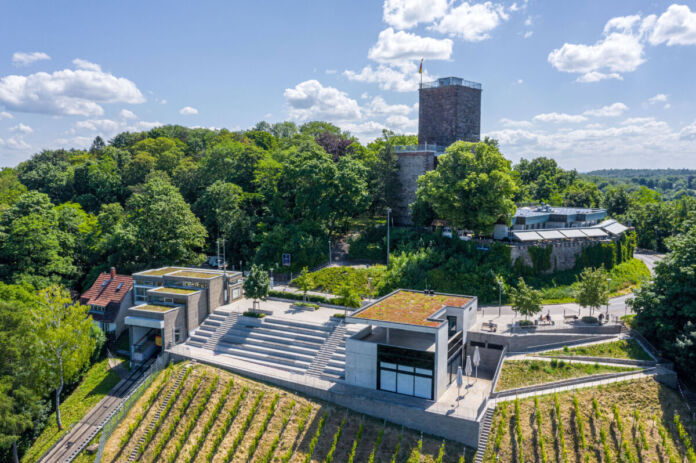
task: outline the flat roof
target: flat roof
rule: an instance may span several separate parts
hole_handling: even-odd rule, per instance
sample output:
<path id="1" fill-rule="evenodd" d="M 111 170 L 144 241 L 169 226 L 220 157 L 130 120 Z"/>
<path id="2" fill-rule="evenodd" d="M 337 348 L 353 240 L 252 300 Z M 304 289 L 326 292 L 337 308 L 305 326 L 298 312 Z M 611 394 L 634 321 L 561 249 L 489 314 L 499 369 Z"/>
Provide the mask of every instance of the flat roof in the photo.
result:
<path id="1" fill-rule="evenodd" d="M 133 274 L 136 276 L 162 276 L 182 269 L 179 267 L 163 267 L 163 268 L 147 270 Z"/>
<path id="2" fill-rule="evenodd" d="M 184 295 L 189 295 L 201 291 L 199 290 L 181 288 L 161 287 L 149 290 L 158 293 L 166 293 Z"/>
<path id="3" fill-rule="evenodd" d="M 180 308 L 180 306 L 168 306 L 152 304 L 144 304 L 140 305 L 131 307 L 132 310 L 148 311 L 153 312 L 157 312 L 161 313 L 170 311 L 171 310 Z"/>
<path id="4" fill-rule="evenodd" d="M 209 279 L 222 276 L 222 273 L 211 272 L 194 270 L 188 269 L 180 270 L 170 274 L 167 276 L 177 277 L 194 278 L 205 279 Z"/>
<path id="5" fill-rule="evenodd" d="M 514 237 L 520 241 L 538 241 L 543 239 L 537 232 L 533 231 L 513 231 L 512 234 Z"/>
<path id="6" fill-rule="evenodd" d="M 602 230 L 598 228 L 584 228 L 580 230 L 589 237 L 603 237 L 607 236 L 607 233 Z"/>
<path id="7" fill-rule="evenodd" d="M 419 291 L 405 290 L 397 290 L 353 314 L 352 317 L 368 320 L 380 321 L 428 327 L 438 327 L 443 321 L 428 319 L 444 307 L 463 307 L 473 300 L 473 297 L 436 293 L 432 295 Z"/>

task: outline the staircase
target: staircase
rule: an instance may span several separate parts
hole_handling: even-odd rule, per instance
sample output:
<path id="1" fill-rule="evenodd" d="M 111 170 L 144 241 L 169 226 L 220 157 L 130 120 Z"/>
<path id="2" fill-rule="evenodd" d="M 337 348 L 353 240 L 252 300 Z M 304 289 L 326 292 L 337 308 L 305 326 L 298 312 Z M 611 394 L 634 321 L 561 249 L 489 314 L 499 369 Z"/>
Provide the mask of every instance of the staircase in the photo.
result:
<path id="1" fill-rule="evenodd" d="M 343 322 L 336 327 L 323 345 L 311 364 L 307 370 L 307 375 L 318 377 L 323 374 L 342 379 L 344 377 L 345 361 L 345 344 L 346 326 Z M 340 358 L 334 359 L 338 346 L 342 346 L 342 364 Z M 329 365 L 333 359 L 335 363 Z"/>
<path id="2" fill-rule="evenodd" d="M 228 315 L 226 312 L 216 311 L 214 313 L 210 314 L 189 338 L 186 342 L 186 344 L 197 347 L 206 347 L 208 343 L 213 343 L 211 339 L 219 332 L 221 327 L 228 321 Z"/>
<path id="3" fill-rule="evenodd" d="M 225 319 L 207 340 L 203 347 L 209 349 L 213 350 L 218 343 L 221 338 L 228 332 L 231 327 L 237 323 L 239 315 L 235 312 L 230 312 Z"/>
<path id="4" fill-rule="evenodd" d="M 180 384 L 187 370 L 187 366 L 186 368 L 182 368 L 174 384 L 169 388 L 158 409 L 146 428 L 145 433 L 143 433 L 129 456 L 127 461 L 130 463 L 136 461 L 138 458 L 141 446 L 145 440 L 145 436 L 155 425 L 155 424 L 159 419 L 162 413 L 166 407 L 174 392 Z"/>
<path id="5" fill-rule="evenodd" d="M 494 407 L 488 407 L 483 417 L 480 426 L 480 430 L 477 451 L 475 456 L 474 463 L 483 463 L 484 454 L 486 449 L 487 444 L 490 433 L 494 411 Z"/>

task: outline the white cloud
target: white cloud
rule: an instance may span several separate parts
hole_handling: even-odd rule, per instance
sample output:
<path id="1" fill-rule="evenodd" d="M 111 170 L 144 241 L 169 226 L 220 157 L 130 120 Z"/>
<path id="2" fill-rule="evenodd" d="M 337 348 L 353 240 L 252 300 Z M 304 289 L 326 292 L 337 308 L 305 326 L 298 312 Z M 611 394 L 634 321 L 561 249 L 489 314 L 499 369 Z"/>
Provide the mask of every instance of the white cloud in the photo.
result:
<path id="1" fill-rule="evenodd" d="M 22 123 L 19 123 L 19 124 L 11 128 L 10 129 L 11 132 L 19 132 L 25 134 L 29 134 L 33 132 L 33 129 L 29 126 Z"/>
<path id="2" fill-rule="evenodd" d="M 401 104 L 389 105 L 380 95 L 372 99 L 366 109 L 366 114 L 368 117 L 389 115 L 402 116 L 406 116 L 412 112 L 415 109 L 411 106 Z"/>
<path id="3" fill-rule="evenodd" d="M 344 121 L 361 119 L 362 114 L 358 103 L 344 92 L 332 87 L 325 87 L 316 80 L 309 80 L 298 84 L 293 88 L 287 88 L 283 94 L 289 106 L 289 111 L 291 118 L 300 121 L 305 121 L 311 119 L 333 121 Z"/>
<path id="4" fill-rule="evenodd" d="M 696 120 L 694 122 L 682 128 L 679 133 L 679 137 L 681 140 L 692 141 L 696 141 Z"/>
<path id="5" fill-rule="evenodd" d="M 671 108 L 671 104 L 668 103 L 664 105 L 663 108 L 664 109 L 669 109 Z"/>
<path id="6" fill-rule="evenodd" d="M 109 134 L 111 134 L 116 132 L 124 125 L 119 122 L 107 119 L 93 119 L 87 120 L 79 121 L 75 123 L 75 128 L 78 129 L 91 131 L 96 132 L 103 132 Z"/>
<path id="7" fill-rule="evenodd" d="M 14 136 L 6 140 L 0 139 L 0 146 L 2 146 L 14 150 L 26 150 L 30 148 L 30 145 L 26 143 L 24 139 L 20 136 Z"/>
<path id="8" fill-rule="evenodd" d="M 448 8 L 448 4 L 447 0 L 385 0 L 383 7 L 383 18 L 386 23 L 398 29 L 409 29 L 421 23 L 429 23 L 445 15 Z"/>
<path id="9" fill-rule="evenodd" d="M 13 119 L 14 117 L 13 115 L 8 112 L 3 111 L 1 112 L 0 113 L 0 120 L 5 119 Z"/>
<path id="10" fill-rule="evenodd" d="M 392 115 L 387 117 L 385 123 L 390 129 L 399 132 L 406 132 L 413 131 L 417 130 L 418 124 L 418 119 L 411 119 L 405 116 L 401 115 Z"/>
<path id="11" fill-rule="evenodd" d="M 445 60 L 449 59 L 452 53 L 453 42 L 449 39 L 438 39 L 427 37 L 422 37 L 412 33 L 401 31 L 395 32 L 393 28 L 387 28 L 380 33 L 376 44 L 368 51 L 368 58 L 379 63 L 402 66 L 412 60 L 427 59 Z"/>
<path id="12" fill-rule="evenodd" d="M 583 74 L 575 80 L 581 83 L 588 83 L 597 82 L 602 80 L 611 79 L 623 80 L 622 76 L 617 73 L 603 73 L 594 71 Z"/>
<path id="13" fill-rule="evenodd" d="M 524 83 L 524 80 L 522 79 L 518 79 L 516 82 L 516 84 L 520 85 Z"/>
<path id="14" fill-rule="evenodd" d="M 337 73 L 337 70 L 335 69 L 329 69 L 325 70 L 325 72 L 327 75 L 332 75 Z"/>
<path id="15" fill-rule="evenodd" d="M 338 124 L 342 129 L 348 131 L 359 138 L 362 143 L 366 143 L 373 140 L 381 135 L 383 129 L 389 129 L 384 124 L 374 121 L 366 121 L 368 122 L 357 123 L 347 122 Z"/>
<path id="16" fill-rule="evenodd" d="M 348 70 L 344 71 L 344 75 L 350 80 L 368 83 L 377 83 L 381 89 L 402 92 L 412 92 L 417 89 L 420 77 L 417 71 L 417 67 L 414 63 L 411 69 L 409 67 L 398 69 L 382 65 L 375 68 L 369 65 L 365 67 L 359 72 Z M 423 80 L 431 80 L 429 74 L 424 69 Z"/>
<path id="17" fill-rule="evenodd" d="M 120 112 L 120 116 L 124 119 L 135 119 L 138 117 L 131 111 L 126 109 L 122 109 Z"/>
<path id="18" fill-rule="evenodd" d="M 136 130 L 134 131 L 145 130 L 143 131 L 154 129 L 152 128 L 163 126 L 164 124 L 158 121 L 139 121 L 136 125 L 123 128 L 124 130 L 131 131 Z"/>
<path id="19" fill-rule="evenodd" d="M 619 116 L 625 112 L 628 108 L 625 104 L 620 102 L 617 102 L 610 105 L 604 106 L 600 108 L 584 111 L 583 115 L 589 116 L 600 117 L 615 117 Z"/>
<path id="20" fill-rule="evenodd" d="M 660 93 L 648 99 L 648 103 L 652 104 L 657 103 L 663 103 L 667 101 L 668 97 L 666 94 Z"/>
<path id="21" fill-rule="evenodd" d="M 676 45 L 692 45 L 696 44 L 696 12 L 691 12 L 690 8 L 686 5 L 671 4 L 664 13 L 657 18 L 649 38 L 651 44 L 655 45 L 665 43 L 669 46 Z"/>
<path id="22" fill-rule="evenodd" d="M 488 1 L 481 3 L 473 3 L 463 2 L 459 5 L 449 10 L 447 14 L 431 28 L 439 32 L 464 39 L 464 40 L 474 42 L 484 40 L 490 37 L 490 32 L 497 27 L 503 21 L 507 20 L 509 16 L 505 11 L 503 5 Z"/>
<path id="23" fill-rule="evenodd" d="M 198 110 L 197 109 L 190 106 L 185 106 L 179 110 L 179 113 L 183 115 L 194 115 L 198 114 Z"/>
<path id="24" fill-rule="evenodd" d="M 43 60 L 50 60 L 50 56 L 45 53 L 41 52 L 15 52 L 12 57 L 12 63 L 16 66 L 26 66 L 35 62 Z"/>
<path id="25" fill-rule="evenodd" d="M 532 36 L 533 35 L 533 31 L 527 31 L 523 34 L 523 38 L 527 39 L 528 38 Z"/>
<path id="26" fill-rule="evenodd" d="M 532 20 L 531 16 L 528 16 L 524 22 L 524 25 L 529 27 L 530 26 L 532 25 Z"/>
<path id="27" fill-rule="evenodd" d="M 0 79 L 0 102 L 13 111 L 45 114 L 94 116 L 103 114 L 103 109 L 99 103 L 142 103 L 146 99 L 131 80 L 100 71 L 84 69 L 65 69 L 50 73 L 41 72 L 25 76 L 15 75 L 6 76 Z"/>
<path id="28" fill-rule="evenodd" d="M 76 68 L 86 70 L 98 72 L 101 72 L 101 67 L 97 64 L 78 58 L 77 58 L 72 61 Z"/>
<path id="29" fill-rule="evenodd" d="M 162 99 L 161 101 L 160 99 L 160 104 L 167 104 L 167 100 L 166 99 Z"/>
<path id="30" fill-rule="evenodd" d="M 521 120 L 512 120 L 507 118 L 503 118 L 499 121 L 503 126 L 508 127 L 530 127 L 533 125 L 531 121 Z"/>
<path id="31" fill-rule="evenodd" d="M 586 121 L 588 119 L 584 116 L 580 115 L 574 115 L 562 113 L 553 112 L 551 113 L 547 113 L 539 114 L 533 117 L 533 120 L 538 122 L 561 123 L 577 123 Z"/>

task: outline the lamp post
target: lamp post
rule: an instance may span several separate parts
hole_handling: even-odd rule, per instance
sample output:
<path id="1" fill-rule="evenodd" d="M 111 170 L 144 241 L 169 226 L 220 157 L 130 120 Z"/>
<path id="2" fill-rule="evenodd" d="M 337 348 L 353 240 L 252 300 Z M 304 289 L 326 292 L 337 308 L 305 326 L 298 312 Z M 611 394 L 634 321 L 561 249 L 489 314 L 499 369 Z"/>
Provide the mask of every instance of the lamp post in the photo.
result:
<path id="1" fill-rule="evenodd" d="M 607 322 L 609 319 L 609 294 L 607 296 L 606 312 L 606 316 Z M 607 288 L 608 294 L 610 290 L 609 286 L 611 281 L 611 278 L 607 278 Z"/>
<path id="2" fill-rule="evenodd" d="M 387 208 L 387 246 L 386 263 L 387 269 L 389 268 L 389 264 L 390 244 L 390 216 L 392 209 L 388 207 Z"/>
<path id="3" fill-rule="evenodd" d="M 368 289 L 369 293 L 368 294 L 369 298 L 372 299 L 372 277 L 368 277 Z"/>
<path id="4" fill-rule="evenodd" d="M 497 281 L 499 288 L 499 318 L 501 317 L 502 305 L 502 282 L 500 277 L 498 275 Z"/>
<path id="5" fill-rule="evenodd" d="M 328 243 L 328 262 L 330 266 L 332 261 L 331 254 L 331 241 L 329 238 Z"/>

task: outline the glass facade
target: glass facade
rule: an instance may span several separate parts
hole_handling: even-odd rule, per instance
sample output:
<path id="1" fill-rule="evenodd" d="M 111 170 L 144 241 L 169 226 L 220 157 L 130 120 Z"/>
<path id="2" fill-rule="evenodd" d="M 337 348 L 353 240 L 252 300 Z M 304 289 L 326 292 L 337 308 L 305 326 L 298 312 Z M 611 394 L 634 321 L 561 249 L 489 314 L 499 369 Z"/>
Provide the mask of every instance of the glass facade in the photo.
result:
<path id="1" fill-rule="evenodd" d="M 378 389 L 427 399 L 433 399 L 434 379 L 434 353 L 394 347 L 379 344 L 378 349 Z"/>

